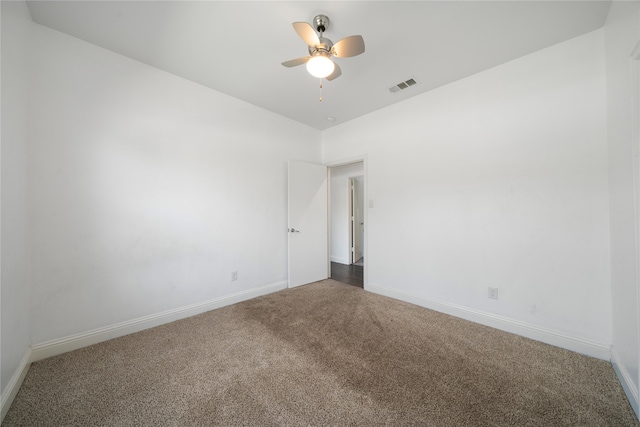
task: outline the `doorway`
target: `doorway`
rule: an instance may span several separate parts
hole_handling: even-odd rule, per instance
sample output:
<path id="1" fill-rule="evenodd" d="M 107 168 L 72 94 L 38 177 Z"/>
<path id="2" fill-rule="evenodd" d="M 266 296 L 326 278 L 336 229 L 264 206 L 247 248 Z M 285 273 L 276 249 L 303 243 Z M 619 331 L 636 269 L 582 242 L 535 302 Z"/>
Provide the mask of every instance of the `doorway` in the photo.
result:
<path id="1" fill-rule="evenodd" d="M 364 229 L 365 223 L 364 196 L 365 192 L 364 167 L 363 160 L 351 163 L 334 166 L 329 168 L 329 189 L 330 257 L 330 278 L 351 285 L 363 288 L 364 278 L 364 262 L 365 258 L 364 247 Z"/>

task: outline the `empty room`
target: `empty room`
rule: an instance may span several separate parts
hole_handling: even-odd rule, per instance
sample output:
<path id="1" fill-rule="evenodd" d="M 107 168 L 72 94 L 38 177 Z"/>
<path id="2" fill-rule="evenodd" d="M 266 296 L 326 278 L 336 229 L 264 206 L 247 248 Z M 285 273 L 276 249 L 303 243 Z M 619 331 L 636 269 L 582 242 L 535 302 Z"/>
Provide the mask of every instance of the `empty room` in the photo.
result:
<path id="1" fill-rule="evenodd" d="M 223 425 L 638 426 L 640 379 L 640 1 L 4 1 L 0 2 L 1 33 L 0 362 L 1 419 L 3 426 Z"/>

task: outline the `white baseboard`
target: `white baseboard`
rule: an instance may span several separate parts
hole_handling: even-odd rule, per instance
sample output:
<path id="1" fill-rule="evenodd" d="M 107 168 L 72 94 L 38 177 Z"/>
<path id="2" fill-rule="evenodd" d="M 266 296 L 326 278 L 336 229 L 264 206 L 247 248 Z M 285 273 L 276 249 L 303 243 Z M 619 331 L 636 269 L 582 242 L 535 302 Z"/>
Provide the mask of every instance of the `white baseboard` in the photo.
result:
<path id="1" fill-rule="evenodd" d="M 612 345 L 611 352 L 611 361 L 615 372 L 618 378 L 637 417 L 640 419 L 640 401 L 639 392 L 633 381 L 631 376 L 624 365 L 621 362 L 619 355 L 614 347 Z"/>
<path id="2" fill-rule="evenodd" d="M 331 262 L 339 263 L 342 264 L 349 265 L 351 264 L 347 258 L 346 258 L 331 256 Z"/>
<path id="3" fill-rule="evenodd" d="M 199 314 L 212 310 L 285 289 L 287 288 L 287 281 L 283 281 L 248 290 L 198 303 L 127 321 L 54 340 L 33 345 L 31 349 L 31 356 L 29 362 L 33 362 L 112 339 Z"/>
<path id="4" fill-rule="evenodd" d="M 30 365 L 31 354 L 31 350 L 29 347 L 21 360 L 17 370 L 11 378 L 0 398 L 0 423 L 1 423 L 9 409 L 10 406 L 18 392 L 27 373 Z"/>
<path id="5" fill-rule="evenodd" d="M 560 332 L 549 330 L 523 322 L 457 305 L 424 298 L 376 284 L 366 284 L 365 290 L 451 315 L 508 332 L 597 358 L 609 361 L 611 357 L 611 351 L 608 345 L 587 340 Z"/>

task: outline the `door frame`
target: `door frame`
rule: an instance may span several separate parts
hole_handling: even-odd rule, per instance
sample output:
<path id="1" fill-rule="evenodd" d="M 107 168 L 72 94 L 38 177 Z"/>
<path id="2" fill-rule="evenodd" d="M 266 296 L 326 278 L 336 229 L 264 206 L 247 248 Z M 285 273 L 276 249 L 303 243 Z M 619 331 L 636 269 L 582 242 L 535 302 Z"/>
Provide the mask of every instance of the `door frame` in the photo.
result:
<path id="1" fill-rule="evenodd" d="M 358 226 L 363 225 L 356 222 L 359 219 L 364 223 L 364 214 L 365 210 L 364 201 L 364 187 L 359 190 L 362 192 L 362 206 L 359 206 L 356 202 L 356 193 L 355 191 L 356 183 L 361 179 L 364 184 L 364 175 L 356 175 L 348 178 L 349 182 L 349 245 L 348 250 L 350 257 L 350 264 L 357 262 L 360 258 L 356 249 L 359 247 L 364 257 L 363 239 L 361 243 L 357 236 L 361 235 L 357 230 Z M 362 217 L 360 218 L 356 218 L 356 208 L 361 208 Z M 362 227 L 362 235 L 364 235 L 364 227 Z"/>
<path id="2" fill-rule="evenodd" d="M 357 260 L 355 258 L 355 243 L 356 239 L 355 234 L 355 226 L 356 228 L 355 219 L 355 177 L 348 177 L 349 183 L 348 185 L 349 191 L 349 244 L 348 251 L 350 260 L 350 264 L 354 264 Z"/>
<path id="3" fill-rule="evenodd" d="M 364 206 L 364 219 L 365 227 L 363 233 L 363 256 L 367 257 L 369 253 L 368 248 L 368 231 L 369 227 L 368 214 L 369 199 L 368 188 L 368 168 L 367 155 L 356 156 L 326 163 L 324 163 L 328 171 L 328 181 L 330 184 L 331 178 L 331 168 L 361 162 L 363 163 L 363 171 L 362 175 L 364 180 L 363 191 L 363 196 L 365 201 Z M 327 258 L 328 262 L 327 267 L 328 277 L 331 277 L 331 216 L 329 213 L 327 224 L 327 239 L 328 243 L 327 248 Z M 363 271 L 363 288 L 367 291 L 368 281 L 368 268 L 369 262 L 365 261 Z M 328 212 L 331 213 L 331 185 L 328 185 L 327 198 L 328 196 Z"/>
<path id="4" fill-rule="evenodd" d="M 632 120 L 632 138 L 634 161 L 633 175 L 635 191 L 635 198 L 634 202 L 635 216 L 634 220 L 636 232 L 635 238 L 636 254 L 635 265 L 636 281 L 636 313 L 640 313 L 640 116 L 640 41 L 638 41 L 633 50 L 630 57 L 632 96 L 631 114 Z M 636 397 L 636 401 L 632 405 L 636 415 L 640 417 L 640 403 Z M 636 367 L 640 366 L 640 348 L 637 348 L 638 365 Z M 637 329 L 637 342 L 640 343 L 640 328 Z M 638 373 L 637 383 L 640 384 L 640 370 Z M 634 401 L 630 396 L 629 401 Z"/>

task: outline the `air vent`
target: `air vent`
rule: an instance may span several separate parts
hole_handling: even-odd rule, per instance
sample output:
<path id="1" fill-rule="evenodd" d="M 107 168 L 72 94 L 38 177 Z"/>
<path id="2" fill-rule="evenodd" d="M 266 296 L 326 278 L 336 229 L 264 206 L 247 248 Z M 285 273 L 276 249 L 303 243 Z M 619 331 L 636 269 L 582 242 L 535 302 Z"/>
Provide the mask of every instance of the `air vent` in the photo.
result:
<path id="1" fill-rule="evenodd" d="M 396 93 L 400 91 L 408 88 L 412 86 L 417 84 L 416 80 L 412 78 L 411 79 L 401 82 L 389 88 L 390 93 Z"/>

